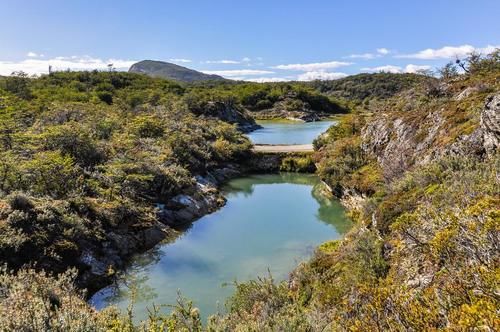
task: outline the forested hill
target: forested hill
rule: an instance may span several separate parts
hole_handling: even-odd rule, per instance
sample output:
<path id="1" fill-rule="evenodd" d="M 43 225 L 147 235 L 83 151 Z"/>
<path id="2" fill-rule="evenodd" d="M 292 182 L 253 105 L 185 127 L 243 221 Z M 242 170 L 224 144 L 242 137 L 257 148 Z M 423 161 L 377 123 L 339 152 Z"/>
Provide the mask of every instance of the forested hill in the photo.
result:
<path id="1" fill-rule="evenodd" d="M 194 82 L 213 81 L 225 81 L 226 79 L 220 76 L 207 74 L 191 69 L 171 63 L 159 61 L 145 60 L 133 64 L 130 68 L 128 72 L 145 74 L 152 77 L 157 77 L 182 82 L 186 82 L 190 83 Z"/>
<path id="2" fill-rule="evenodd" d="M 390 97 L 400 92 L 425 81 L 432 81 L 436 82 L 436 79 L 426 75 L 405 73 L 406 74 L 382 73 L 361 73 L 336 80 L 326 81 L 316 81 L 308 83 L 320 92 L 333 97 L 345 99 L 353 101 L 360 102 L 367 98 L 372 99 L 376 98 L 383 99 Z"/>

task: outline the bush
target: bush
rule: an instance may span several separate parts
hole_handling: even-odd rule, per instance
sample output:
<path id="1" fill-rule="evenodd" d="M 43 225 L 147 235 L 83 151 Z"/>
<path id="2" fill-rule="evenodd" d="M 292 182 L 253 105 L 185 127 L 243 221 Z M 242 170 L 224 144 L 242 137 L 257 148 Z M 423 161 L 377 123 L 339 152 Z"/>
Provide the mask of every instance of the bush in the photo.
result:
<path id="1" fill-rule="evenodd" d="M 161 120 L 155 117 L 151 116 L 139 116 L 134 119 L 130 126 L 131 133 L 141 138 L 158 138 L 164 135 L 164 129 L 162 125 Z"/>
<path id="2" fill-rule="evenodd" d="M 25 179 L 25 186 L 30 188 L 30 190 L 37 194 L 51 196 L 55 198 L 62 198 L 70 192 L 77 189 L 77 171 L 74 165 L 73 159 L 69 156 L 62 155 L 60 151 L 47 151 L 45 152 L 40 152 L 34 155 L 32 160 L 25 163 L 23 167 L 26 171 Z"/>
<path id="3" fill-rule="evenodd" d="M 296 156 L 288 156 L 283 158 L 280 165 L 280 171 L 290 172 L 313 173 L 317 169 L 311 156 L 300 157 Z"/>
<path id="4" fill-rule="evenodd" d="M 43 143 L 43 147 L 48 150 L 58 150 L 69 156 L 82 167 L 89 167 L 94 166 L 102 162 L 105 158 L 104 153 L 98 148 L 96 143 L 85 130 L 75 123 L 70 123 L 59 126 L 48 127 L 45 132 L 41 136 Z"/>
<path id="5" fill-rule="evenodd" d="M 109 105 L 111 105 L 113 102 L 113 95 L 111 92 L 107 91 L 100 91 L 96 93 L 99 99 Z"/>

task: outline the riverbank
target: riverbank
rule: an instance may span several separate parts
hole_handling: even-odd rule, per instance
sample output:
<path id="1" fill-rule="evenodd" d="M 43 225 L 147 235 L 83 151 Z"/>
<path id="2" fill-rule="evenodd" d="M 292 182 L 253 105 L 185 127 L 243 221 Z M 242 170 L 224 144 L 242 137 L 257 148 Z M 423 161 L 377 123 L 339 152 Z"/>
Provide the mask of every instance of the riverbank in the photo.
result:
<path id="1" fill-rule="evenodd" d="M 184 229 L 200 218 L 216 211 L 226 205 L 226 199 L 220 189 L 230 180 L 251 174 L 276 174 L 282 171 L 287 172 L 314 173 L 316 169 L 312 157 L 312 152 L 271 152 L 254 152 L 247 158 L 239 163 L 229 163 L 223 167 L 211 170 L 204 174 L 195 176 L 195 185 L 189 190 L 174 197 L 165 203 L 157 205 L 155 222 L 151 223 L 149 227 L 140 230 L 132 229 L 128 232 L 117 234 L 111 233 L 109 237 L 113 242 L 109 248 L 98 254 L 88 250 L 82 258 L 90 268 L 82 273 L 78 279 L 79 286 L 88 290 L 87 294 L 89 298 L 98 291 L 114 282 L 117 273 L 130 263 L 130 258 L 151 249 L 163 241 L 171 242 L 179 236 L 179 230 Z"/>
<path id="2" fill-rule="evenodd" d="M 149 226 L 139 231 L 133 228 L 118 234 L 111 232 L 110 237 L 112 243 L 101 252 L 87 250 L 82 258 L 83 262 L 90 267 L 81 274 L 79 280 L 80 287 L 88 289 L 89 297 L 103 287 L 110 284 L 115 278 L 115 272 L 128 265 L 128 261 L 133 255 L 150 249 L 162 241 L 170 241 L 178 237 L 178 229 L 185 229 L 187 225 L 208 214 L 216 211 L 225 205 L 226 200 L 220 191 L 221 186 L 233 178 L 255 173 L 277 173 L 281 171 L 288 172 L 315 173 L 316 169 L 313 159 L 313 149 L 311 144 L 299 145 L 299 151 L 293 146 L 283 145 L 277 146 L 267 146 L 263 149 L 259 150 L 261 146 L 257 145 L 249 155 L 238 162 L 229 163 L 194 176 L 194 182 L 191 186 L 164 202 L 156 204 L 155 218 Z M 303 128 L 307 134 L 302 138 L 311 140 L 334 122 L 324 122 Z M 277 128 L 281 132 L 279 137 L 284 140 L 286 135 L 297 136 L 297 131 L 305 125 L 295 124 Z M 270 135 L 266 129 L 267 123 L 263 123 L 264 127 L 257 127 L 265 139 Z M 276 131 L 271 131 L 272 138 Z"/>
<path id="3" fill-rule="evenodd" d="M 482 64 L 487 70 L 461 75 L 452 81 L 444 79 L 435 86 L 439 93 L 429 88 L 430 84 L 419 84 L 384 101 L 365 102 L 361 109 L 346 117 L 317 143 L 318 173 L 331 189 L 348 206 L 355 225 L 343 241 L 332 241 L 320 246 L 310 261 L 297 267 L 286 282 L 278 283 L 271 278 L 254 280 L 240 285 L 229 303 L 231 311 L 228 315 L 214 316 L 212 326 L 225 330 L 332 330 L 375 331 L 398 330 L 426 331 L 433 330 L 498 330 L 498 300 L 495 296 L 498 260 L 498 174 L 500 139 L 498 112 L 500 105 L 497 58 L 474 62 L 475 71 Z"/>
<path id="4" fill-rule="evenodd" d="M 183 235 L 174 241 L 160 244 L 150 251 L 136 256 L 118 279 L 118 283 L 105 289 L 92 298 L 92 303 L 101 309 L 113 304 L 125 310 L 132 300 L 134 304 L 134 318 L 138 321 L 147 318 L 147 307 L 151 308 L 151 303 L 174 303 L 177 296 L 177 291 L 194 302 L 200 310 L 202 319 L 217 311 L 217 302 L 222 305 L 234 290 L 231 283 L 235 280 L 241 282 L 255 277 L 268 275 L 268 269 L 277 280 L 285 280 L 297 262 L 310 258 L 315 247 L 328 240 L 341 238 L 351 225 L 338 201 L 323 196 L 323 185 L 315 175 L 294 173 L 244 175 L 228 181 L 220 189 L 227 201 L 226 205 L 215 212 L 202 217 L 183 230 Z M 136 290 L 135 299 L 131 298 L 132 289 Z M 301 203 L 290 205 L 293 201 Z"/>

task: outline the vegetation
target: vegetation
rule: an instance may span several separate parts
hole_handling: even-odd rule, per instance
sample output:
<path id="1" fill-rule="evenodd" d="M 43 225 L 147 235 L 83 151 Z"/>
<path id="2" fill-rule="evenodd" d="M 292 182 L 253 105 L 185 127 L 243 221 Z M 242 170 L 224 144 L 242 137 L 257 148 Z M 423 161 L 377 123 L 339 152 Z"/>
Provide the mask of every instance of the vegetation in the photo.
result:
<path id="1" fill-rule="evenodd" d="M 129 71 L 135 73 L 144 73 L 153 77 L 158 77 L 192 84 L 185 87 L 188 92 L 184 99 L 191 109 L 198 110 L 199 114 L 206 109 L 207 102 L 222 101 L 231 106 L 240 105 L 251 112 L 255 112 L 254 116 L 262 118 L 282 117 L 284 112 L 311 112 L 318 113 L 324 116 L 334 114 L 347 112 L 345 105 L 317 91 L 306 84 L 297 82 L 293 83 L 265 83 L 267 84 L 231 81 L 215 75 L 209 75 L 169 63 L 147 60 L 134 64 Z M 99 93 L 100 100 L 110 100 L 109 92 L 105 89 Z"/>
<path id="2" fill-rule="evenodd" d="M 302 155 L 289 155 L 285 157 L 281 160 L 280 171 L 287 172 L 295 172 L 310 173 L 314 173 L 316 169 L 312 156 L 307 154 Z"/>
<path id="3" fill-rule="evenodd" d="M 233 82 L 227 82 L 212 85 L 198 84 L 191 87 L 187 98 L 192 101 L 199 104 L 210 100 L 217 99 L 228 100 L 241 105 L 252 113 L 254 117 L 261 118 L 283 117 L 288 112 L 310 112 L 319 114 L 325 116 L 347 112 L 345 105 L 334 99 L 319 93 L 305 84 L 301 83 L 268 83 L 264 84 L 243 82 L 239 83 Z"/>
<path id="4" fill-rule="evenodd" d="M 429 80 L 433 81 L 435 79 L 417 74 L 406 74 L 376 73 L 370 74 L 362 73 L 331 81 L 315 81 L 310 84 L 320 92 L 334 97 L 348 100 L 357 103 L 362 102 L 366 99 L 385 99 L 393 96 L 422 82 Z"/>
<path id="5" fill-rule="evenodd" d="M 345 91 L 342 98 L 350 98 L 356 108 L 314 143 L 317 153 L 311 158 L 284 158 L 281 168 L 300 170 L 315 162 L 322 179 L 343 199 L 357 196 L 361 199 L 350 207 L 356 225 L 345 239 L 320 245 L 311 261 L 300 264 L 287 281 L 277 282 L 270 277 L 236 284 L 236 291 L 227 304 L 227 314 L 214 314 L 203 328 L 198 311 L 189 301 L 179 300 L 172 313 L 164 316 L 159 307 L 153 307 L 147 321 L 135 325 L 131 312 L 121 313 L 112 307 L 98 313 L 83 302 L 83 294 L 74 287 L 76 270 L 66 271 L 75 257 L 91 244 L 99 244 L 112 230 L 130 228 L 137 229 L 155 222 L 154 202 L 167 202 L 173 195 L 193 189 L 193 176 L 246 157 L 250 144 L 234 127 L 202 112 L 211 99 L 255 111 L 268 108 L 278 89 L 289 88 L 300 101 L 302 88 L 310 97 L 318 93 L 300 85 L 211 84 L 185 87 L 171 82 L 131 74 L 109 73 L 59 73 L 32 80 L 22 75 L 2 79 L 0 94 L 0 191 L 0 259 L 8 265 L 0 273 L 0 325 L 4 330 L 137 331 L 338 331 L 494 331 L 500 329 L 498 292 L 500 227 L 498 170 L 500 163 L 497 146 L 487 151 L 481 138 L 489 131 L 480 120 L 486 98 L 499 93 L 500 60 L 498 51 L 486 57 L 471 56 L 467 60 L 445 66 L 440 79 L 409 75 L 360 76 L 325 84 L 326 89 Z M 379 78 L 381 90 L 367 96 L 366 90 Z M 345 85 L 349 82 L 359 82 L 359 94 Z M 63 273 L 58 276 L 37 272 L 42 269 Z"/>
<path id="6" fill-rule="evenodd" d="M 499 160 L 483 161 L 448 159 L 409 172 L 406 177 L 390 186 L 390 192 L 382 199 L 373 199 L 358 219 L 358 225 L 345 240 L 337 243 L 321 246 L 312 259 L 295 270 L 289 281 L 276 284 L 269 278 L 239 285 L 234 296 L 229 302 L 229 315 L 218 320 L 218 327 L 224 330 L 299 330 L 303 331 L 340 330 L 370 331 L 405 330 L 423 331 L 441 329 L 458 330 L 499 329 L 497 311 L 499 305 L 496 291 L 498 268 L 498 184 L 494 178 Z M 393 201 L 402 204 L 399 209 L 394 209 Z M 375 224 L 368 220 L 377 215 Z M 428 177 L 432 168 L 434 177 Z"/>
<path id="7" fill-rule="evenodd" d="M 199 117 L 190 110 L 184 99 L 187 90 L 176 83 L 135 74 L 91 72 L 67 73 L 60 72 L 34 79 L 20 74 L 0 80 L 0 261 L 17 270 L 27 263 L 37 269 L 61 272 L 74 265 L 81 271 L 89 268 L 76 259 L 88 251 L 102 252 L 103 244 L 111 241 L 111 232 L 135 234 L 149 228 L 157 222 L 155 204 L 167 202 L 177 194 L 196 191 L 194 177 L 229 162 L 235 162 L 249 153 L 250 143 L 234 126 L 217 119 L 217 113 L 212 117 Z"/>
<path id="8" fill-rule="evenodd" d="M 413 92 L 403 91 L 381 103 L 375 103 L 369 107 L 360 103 L 358 111 L 342 118 L 341 123 L 315 142 L 319 175 L 340 195 L 358 195 L 364 197 L 363 203 L 352 206 L 351 216 L 357 221 L 357 225 L 344 240 L 327 243 L 319 247 L 314 257 L 296 269 L 288 281 L 276 284 L 272 279 L 261 279 L 238 285 L 236 293 L 229 301 L 229 314 L 218 319 L 218 327 L 227 330 L 375 331 L 496 330 L 500 328 L 498 317 L 498 231 L 500 226 L 498 168 L 500 164 L 498 152 L 486 156 L 483 150 L 458 150 L 457 137 L 464 141 L 478 129 L 479 107 L 491 92 L 498 94 L 499 57 L 497 52 L 483 59 L 469 58 L 465 73 L 452 79 L 444 75 L 440 83 L 447 83 L 447 89 L 438 94 L 431 93 L 425 81 L 411 87 Z M 370 134 L 364 135 L 373 123 L 392 123 L 396 120 L 412 125 L 408 129 L 429 126 L 429 114 L 442 112 L 441 130 L 438 134 L 414 135 L 418 142 L 432 137 L 434 141 L 424 150 L 405 136 L 398 137 L 388 125 L 388 140 L 372 149 Z M 392 140 L 397 145 L 404 145 L 410 160 L 396 172 L 391 171 L 391 158 L 382 151 Z M 426 153 L 438 155 L 429 161 L 422 162 Z M 458 152 L 448 152 L 453 143 Z M 467 89 L 472 92 L 464 97 L 462 92 Z M 377 130 L 385 130 L 382 125 Z"/>

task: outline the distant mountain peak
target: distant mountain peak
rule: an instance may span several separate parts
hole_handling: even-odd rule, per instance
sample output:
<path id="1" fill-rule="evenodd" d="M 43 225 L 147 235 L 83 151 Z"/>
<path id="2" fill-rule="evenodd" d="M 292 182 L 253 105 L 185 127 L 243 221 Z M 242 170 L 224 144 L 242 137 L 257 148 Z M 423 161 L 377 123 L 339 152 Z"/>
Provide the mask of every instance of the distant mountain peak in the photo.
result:
<path id="1" fill-rule="evenodd" d="M 202 81 L 221 81 L 226 79 L 220 76 L 207 74 L 188 68 L 171 63 L 160 61 L 148 60 L 144 60 L 133 64 L 130 68 L 128 72 L 145 74 L 149 76 L 174 80 L 188 83 Z"/>

